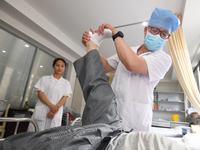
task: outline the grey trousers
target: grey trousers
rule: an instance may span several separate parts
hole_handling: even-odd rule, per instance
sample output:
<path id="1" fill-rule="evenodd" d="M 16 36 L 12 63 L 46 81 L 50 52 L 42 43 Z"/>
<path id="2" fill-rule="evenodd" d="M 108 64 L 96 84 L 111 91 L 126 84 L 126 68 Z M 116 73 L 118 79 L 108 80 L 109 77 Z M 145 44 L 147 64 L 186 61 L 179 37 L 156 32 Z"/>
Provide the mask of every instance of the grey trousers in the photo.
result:
<path id="1" fill-rule="evenodd" d="M 82 120 L 83 125 L 85 125 L 97 123 L 103 123 L 115 126 L 120 128 L 121 127 L 119 115 L 117 112 L 117 108 L 116 99 L 115 95 L 111 87 L 106 79 L 105 71 L 103 67 L 99 53 L 97 50 L 92 50 L 86 55 L 75 62 L 74 65 L 83 93 L 86 104 L 83 115 Z"/>
<path id="2" fill-rule="evenodd" d="M 117 130 L 121 130 L 121 119 L 117 113 L 117 109 L 116 98 L 109 84 L 106 80 L 105 70 L 104 70 L 98 50 L 92 50 L 83 57 L 74 62 L 74 66 L 81 86 L 83 91 L 84 96 L 86 103 L 82 119 L 83 126 L 79 127 L 58 127 L 49 129 L 39 132 L 35 133 L 31 132 L 22 133 L 8 137 L 4 141 L 0 142 L 0 149 L 3 150 L 54 150 L 59 150 L 63 149 L 70 150 L 95 150 L 99 146 L 102 139 L 107 136 L 111 133 Z"/>

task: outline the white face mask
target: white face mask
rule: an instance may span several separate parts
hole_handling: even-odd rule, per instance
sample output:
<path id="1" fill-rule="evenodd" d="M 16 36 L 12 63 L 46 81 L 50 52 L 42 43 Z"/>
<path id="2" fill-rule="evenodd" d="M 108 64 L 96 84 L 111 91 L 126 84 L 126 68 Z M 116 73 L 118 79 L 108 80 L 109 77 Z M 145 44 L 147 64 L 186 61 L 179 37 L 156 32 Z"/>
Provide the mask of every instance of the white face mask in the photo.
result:
<path id="1" fill-rule="evenodd" d="M 165 40 L 160 37 L 160 35 L 154 35 L 147 31 L 147 34 L 144 41 L 145 45 L 147 48 L 148 49 L 152 51 L 155 51 L 163 47 L 164 44 L 166 43 L 167 39 Z"/>

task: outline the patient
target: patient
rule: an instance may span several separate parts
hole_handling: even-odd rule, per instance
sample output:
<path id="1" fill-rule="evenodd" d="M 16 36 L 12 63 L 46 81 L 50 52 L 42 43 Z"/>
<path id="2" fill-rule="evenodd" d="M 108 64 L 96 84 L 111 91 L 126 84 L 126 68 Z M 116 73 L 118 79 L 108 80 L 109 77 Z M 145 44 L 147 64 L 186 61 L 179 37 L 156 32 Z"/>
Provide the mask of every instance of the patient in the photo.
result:
<path id="1" fill-rule="evenodd" d="M 84 121 L 82 122 L 83 126 L 81 127 L 71 127 L 67 128 L 63 126 L 49 129 L 39 132 L 35 133 L 31 132 L 22 133 L 8 137 L 4 141 L 0 143 L 0 150 L 7 150 L 32 149 L 36 150 L 43 149 L 41 150 L 48 149 L 58 149 L 79 150 L 77 149 L 86 150 L 92 150 L 97 148 L 100 144 L 102 139 L 110 133 L 114 132 L 121 131 L 121 120 L 116 110 L 116 99 L 114 94 L 108 82 L 107 82 L 101 59 L 97 50 L 91 50 L 94 49 L 98 49 L 98 46 L 91 41 L 89 41 L 87 45 L 88 53 L 83 57 L 74 62 L 74 65 L 80 84 L 82 88 L 86 104 L 82 119 Z"/>
<path id="2" fill-rule="evenodd" d="M 79 127 L 57 127 L 34 133 L 32 132 L 21 133 L 16 135 L 11 136 L 0 142 L 0 149 L 3 150 L 56 150 L 64 149 L 71 150 L 100 150 L 107 149 L 112 150 L 123 149 L 153 149 L 151 150 L 160 149 L 177 149 L 181 150 L 187 148 L 181 145 L 179 145 L 175 142 L 170 140 L 165 137 L 150 133 L 142 132 L 137 133 L 133 132 L 125 132 L 121 130 L 121 119 L 118 114 L 117 109 L 116 98 L 109 84 L 106 79 L 105 71 L 103 67 L 98 49 L 98 45 L 94 43 L 91 40 L 87 42 L 87 54 L 83 57 L 74 62 L 74 66 L 85 98 L 86 104 L 83 115 L 82 122 L 83 126 Z"/>

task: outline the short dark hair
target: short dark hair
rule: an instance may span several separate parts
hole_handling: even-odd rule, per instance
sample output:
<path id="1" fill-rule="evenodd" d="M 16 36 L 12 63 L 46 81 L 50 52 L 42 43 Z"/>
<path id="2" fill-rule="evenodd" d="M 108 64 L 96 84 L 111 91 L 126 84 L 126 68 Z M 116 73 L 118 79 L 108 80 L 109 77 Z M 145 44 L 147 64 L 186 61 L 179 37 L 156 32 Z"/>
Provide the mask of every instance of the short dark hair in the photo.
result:
<path id="1" fill-rule="evenodd" d="M 54 59 L 52 67 L 53 66 L 58 62 L 56 61 L 59 61 L 60 60 L 64 62 L 66 68 L 66 61 L 62 58 L 57 58 L 55 59 Z"/>

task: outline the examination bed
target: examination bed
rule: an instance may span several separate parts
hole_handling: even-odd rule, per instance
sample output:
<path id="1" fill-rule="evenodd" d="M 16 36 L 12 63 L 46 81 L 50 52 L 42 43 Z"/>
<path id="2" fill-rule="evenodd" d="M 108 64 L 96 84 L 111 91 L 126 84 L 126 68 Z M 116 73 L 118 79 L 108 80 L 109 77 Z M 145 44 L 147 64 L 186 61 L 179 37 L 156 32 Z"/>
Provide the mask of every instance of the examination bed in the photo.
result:
<path id="1" fill-rule="evenodd" d="M 161 128 L 152 127 L 149 133 L 142 132 L 136 133 L 133 132 L 132 137 L 135 140 L 132 140 L 137 147 L 136 149 L 141 150 L 145 148 L 147 150 L 161 149 L 164 147 L 165 150 L 173 150 L 173 148 L 169 148 L 168 144 L 170 144 L 174 147 L 175 146 L 181 147 L 178 145 L 183 145 L 188 147 L 188 150 L 191 148 L 194 150 L 200 150 L 200 134 L 198 135 L 193 135 L 188 134 L 183 137 L 182 138 L 181 127 L 177 127 L 173 129 Z M 32 140 L 37 140 L 40 136 L 45 136 L 45 134 L 50 134 L 49 131 L 56 135 L 59 134 L 59 136 L 63 136 L 62 139 L 66 139 L 69 137 L 63 135 L 58 132 L 57 133 L 58 128 L 54 128 L 51 130 L 44 131 L 41 133 L 36 131 L 38 131 L 37 123 L 32 119 L 28 118 L 0 118 L 1 123 L 2 122 L 6 121 L 7 122 L 30 122 L 34 125 L 36 133 L 36 138 Z M 113 141 L 112 145 L 109 146 L 108 150 L 121 150 L 123 149 L 119 143 L 116 148 L 112 149 L 111 146 L 115 144 Z M 54 145 L 60 142 L 60 141 L 59 137 L 58 139 L 54 137 L 52 142 L 51 140 L 51 144 L 54 140 Z M 82 118 L 78 118 L 70 125 L 74 125 L 76 121 L 81 119 Z M 135 149 L 131 147 L 132 145 L 130 144 L 130 150 Z M 28 139 L 31 137 L 29 136 L 26 138 Z M 88 140 L 92 140 L 94 138 L 92 138 Z M 20 138 L 20 133 L 18 137 Z M 17 127 L 16 125 L 16 129 L 17 131 Z M 127 137 L 129 137 L 132 135 L 130 134 L 131 135 Z M 23 137 L 22 142 L 24 139 Z M 142 144 L 142 147 L 138 147 L 141 146 Z M 64 147 L 67 149 L 69 148 Z M 81 149 L 84 150 L 84 149 L 85 148 Z M 12 140 L 12 135 L 11 138 Z"/>
<path id="2" fill-rule="evenodd" d="M 182 126 L 174 128 L 167 128 L 153 127 L 150 128 L 150 132 L 153 133 L 166 136 L 167 137 L 182 137 Z"/>
<path id="3" fill-rule="evenodd" d="M 20 122 L 29 122 L 33 124 L 35 131 L 36 132 L 40 131 L 39 130 L 38 126 L 36 121 L 30 118 L 22 118 L 8 117 L 0 117 L 0 122 L 17 122 L 14 133 L 14 135 L 18 133 L 17 132 L 19 125 Z M 80 121 L 81 123 L 81 117 L 77 117 L 75 120 L 70 122 L 70 126 L 79 126 L 81 125 Z M 0 140 L 2 140 L 1 138 Z"/>
<path id="4" fill-rule="evenodd" d="M 171 128 L 163 128 L 155 127 L 151 127 L 150 132 L 153 133 L 154 133 L 158 135 L 162 135 L 174 141 L 175 141 L 180 144 L 183 145 L 188 146 L 186 147 L 191 148 L 196 150 L 200 150 L 200 134 L 187 134 L 183 136 L 182 133 L 182 128 L 185 126 L 177 126 L 179 127 Z"/>

